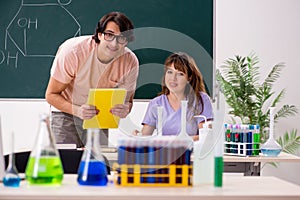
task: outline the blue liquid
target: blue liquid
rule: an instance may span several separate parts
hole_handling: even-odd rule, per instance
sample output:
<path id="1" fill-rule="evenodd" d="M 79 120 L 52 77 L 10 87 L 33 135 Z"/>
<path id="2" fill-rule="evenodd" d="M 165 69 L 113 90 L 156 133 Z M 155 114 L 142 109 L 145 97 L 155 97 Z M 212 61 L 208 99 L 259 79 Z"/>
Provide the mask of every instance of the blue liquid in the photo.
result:
<path id="1" fill-rule="evenodd" d="M 3 179 L 3 183 L 5 186 L 12 187 L 19 187 L 20 185 L 21 178 L 20 180 L 19 176 L 18 178 L 8 178 L 4 177 Z"/>
<path id="2" fill-rule="evenodd" d="M 261 149 L 261 151 L 265 157 L 266 156 L 274 157 L 278 156 L 281 151 L 281 149 Z"/>
<path id="3" fill-rule="evenodd" d="M 154 165 L 155 163 L 155 154 L 154 150 L 155 151 L 154 147 L 149 146 L 148 149 L 148 164 L 150 165 Z M 149 175 L 149 177 L 147 179 L 147 183 L 155 183 L 155 175 Z M 155 174 L 155 168 L 149 168 L 148 170 L 148 174 Z"/>
<path id="4" fill-rule="evenodd" d="M 108 180 L 107 175 L 107 171 L 106 166 L 104 162 L 94 161 L 89 162 L 87 163 L 83 161 L 81 161 L 79 167 L 77 181 L 80 185 L 100 186 L 104 186 L 107 185 Z M 85 180 L 83 174 L 85 165 L 88 165 L 87 176 L 87 177 Z"/>

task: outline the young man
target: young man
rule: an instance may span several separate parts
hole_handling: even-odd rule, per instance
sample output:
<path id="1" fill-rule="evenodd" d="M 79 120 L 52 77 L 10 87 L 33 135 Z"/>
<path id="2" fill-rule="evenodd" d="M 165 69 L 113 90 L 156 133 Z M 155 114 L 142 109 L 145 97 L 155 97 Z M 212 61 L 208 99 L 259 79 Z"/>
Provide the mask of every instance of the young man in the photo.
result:
<path id="1" fill-rule="evenodd" d="M 125 104 L 116 105 L 111 109 L 111 113 L 124 119 L 129 113 L 132 107 L 132 102 L 135 90 L 139 67 L 138 59 L 132 51 L 125 46 L 134 39 L 132 29 L 134 28 L 132 22 L 124 14 L 117 12 L 111 12 L 101 18 L 98 24 L 94 36 L 82 36 L 70 39 L 64 42 L 59 48 L 51 69 L 51 75 L 46 92 L 46 99 L 51 106 L 52 114 L 52 120 L 51 125 L 56 138 L 56 143 L 74 143 L 79 147 L 84 146 L 86 139 L 82 125 L 83 120 L 93 118 L 99 111 L 96 107 L 86 104 L 89 90 L 91 88 L 125 88 L 128 92 L 125 100 Z"/>

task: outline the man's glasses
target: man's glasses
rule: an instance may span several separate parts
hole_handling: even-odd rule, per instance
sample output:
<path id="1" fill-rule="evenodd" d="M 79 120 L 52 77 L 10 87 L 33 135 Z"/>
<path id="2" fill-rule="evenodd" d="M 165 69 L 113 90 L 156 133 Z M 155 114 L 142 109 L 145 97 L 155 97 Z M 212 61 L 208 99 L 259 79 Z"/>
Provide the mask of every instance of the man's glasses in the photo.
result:
<path id="1" fill-rule="evenodd" d="M 125 36 L 121 35 L 114 35 L 113 33 L 103 32 L 104 36 L 104 39 L 107 41 L 113 41 L 116 37 L 117 42 L 120 44 L 125 44 L 127 42 L 127 38 Z"/>

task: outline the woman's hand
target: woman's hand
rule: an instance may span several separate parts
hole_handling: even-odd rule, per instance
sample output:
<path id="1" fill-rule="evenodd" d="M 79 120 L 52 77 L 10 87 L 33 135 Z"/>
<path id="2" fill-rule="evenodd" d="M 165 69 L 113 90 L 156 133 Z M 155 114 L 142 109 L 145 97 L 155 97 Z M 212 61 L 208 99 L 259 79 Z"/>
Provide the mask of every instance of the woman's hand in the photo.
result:
<path id="1" fill-rule="evenodd" d="M 141 136 L 142 134 L 139 130 L 135 130 L 131 133 L 136 136 Z"/>
<path id="2" fill-rule="evenodd" d="M 195 136 L 191 136 L 193 140 L 194 141 L 198 141 L 199 139 L 199 135 L 193 135 Z"/>

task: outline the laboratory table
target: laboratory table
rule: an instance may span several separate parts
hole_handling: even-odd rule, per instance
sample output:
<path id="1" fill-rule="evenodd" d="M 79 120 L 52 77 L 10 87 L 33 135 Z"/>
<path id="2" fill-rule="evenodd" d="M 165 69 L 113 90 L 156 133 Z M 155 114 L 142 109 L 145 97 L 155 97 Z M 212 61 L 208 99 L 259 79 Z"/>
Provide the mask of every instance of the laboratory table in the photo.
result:
<path id="1" fill-rule="evenodd" d="M 228 155 L 224 155 L 224 172 L 235 173 L 242 173 L 246 176 L 260 176 L 261 164 L 268 162 L 300 162 L 300 157 L 282 152 L 276 157 L 267 157 L 260 155 L 261 156 L 249 157 L 236 156 Z M 59 150 L 63 165 L 65 174 L 77 173 L 78 166 L 82 155 L 82 150 L 70 149 L 61 149 Z M 27 162 L 30 152 L 20 152 L 16 154 L 16 165 L 19 172 L 25 172 Z M 103 154 L 108 160 L 110 166 L 112 166 L 114 162 L 117 162 L 118 157 L 116 148 L 113 148 L 103 148 L 102 150 Z M 8 160 L 8 156 L 6 156 L 6 161 Z M 193 156 L 192 154 L 191 160 L 193 160 Z"/>
<path id="2" fill-rule="evenodd" d="M 232 174 L 224 174 L 223 188 L 216 188 L 212 185 L 202 185 L 195 187 L 128 187 L 116 186 L 111 182 L 106 186 L 82 186 L 77 184 L 76 179 L 77 175 L 65 174 L 63 182 L 61 186 L 28 186 L 26 181 L 22 181 L 19 188 L 14 188 L 4 187 L 2 183 L 0 186 L 0 200 L 4 199 L 9 200 L 58 200 L 62 199 L 67 200 L 95 200 L 93 199 L 102 200 L 156 200 L 160 199 L 173 200 L 180 200 L 184 199 L 193 200 L 235 200 L 239 199 L 248 200 L 277 200 L 281 199 L 290 200 L 300 200 L 300 186 L 291 183 L 274 177 L 260 176 L 251 177 L 247 176 L 240 176 Z"/>
<path id="3" fill-rule="evenodd" d="M 266 157 L 262 155 L 257 156 L 253 157 L 249 156 L 245 157 L 242 156 L 224 155 L 223 160 L 224 158 L 224 172 L 235 173 L 243 173 L 245 177 L 246 176 L 260 176 L 261 164 L 261 163 L 272 162 L 300 162 L 300 157 L 282 152 L 276 157 Z M 111 152 L 104 152 L 103 154 L 107 157 L 110 162 L 112 163 L 117 161 L 117 153 Z M 193 154 L 191 159 L 192 161 L 193 159 Z"/>

